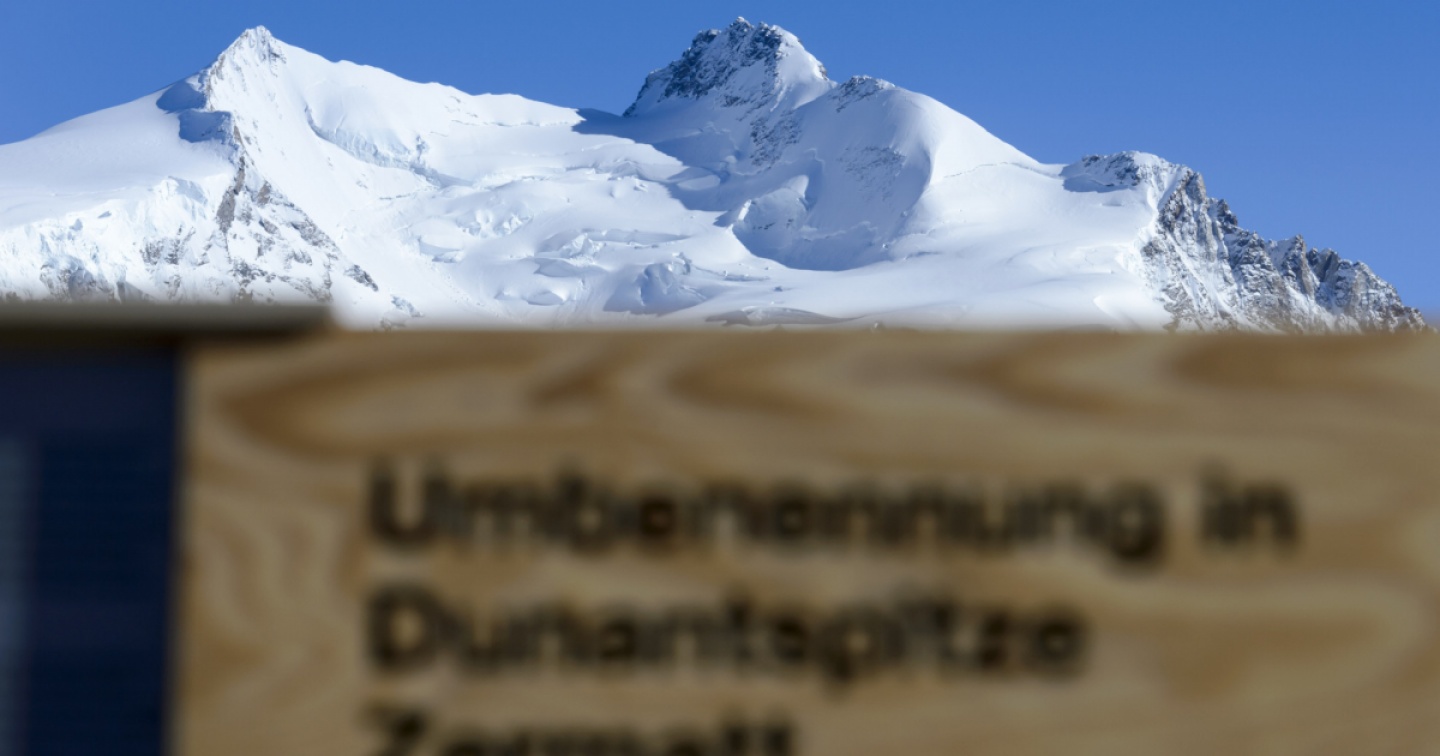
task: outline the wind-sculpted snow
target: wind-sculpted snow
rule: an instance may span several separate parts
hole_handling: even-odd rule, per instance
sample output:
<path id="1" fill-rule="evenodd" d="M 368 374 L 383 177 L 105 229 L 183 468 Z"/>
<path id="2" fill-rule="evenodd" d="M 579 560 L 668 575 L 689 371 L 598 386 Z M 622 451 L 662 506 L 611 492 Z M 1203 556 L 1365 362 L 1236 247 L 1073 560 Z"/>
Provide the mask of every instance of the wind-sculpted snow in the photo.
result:
<path id="1" fill-rule="evenodd" d="M 935 100 L 867 76 L 836 83 L 789 31 L 743 20 L 699 35 L 677 61 L 650 74 L 624 116 L 552 106 L 511 95 L 471 95 L 437 84 L 415 84 L 369 66 L 331 62 L 277 40 L 261 27 L 247 31 L 208 68 L 140 100 L 60 125 L 25 142 L 0 146 L 0 296 L 20 298 L 331 302 L 342 320 L 358 327 L 394 327 L 409 323 L 559 325 L 602 323 L 737 326 L 1010 326 L 1310 330 L 1423 328 L 1421 317 L 1366 267 L 1295 239 L 1274 243 L 1242 229 L 1225 203 L 1209 197 L 1198 173 L 1137 152 L 1088 158 L 1069 166 L 1042 165 Z"/>

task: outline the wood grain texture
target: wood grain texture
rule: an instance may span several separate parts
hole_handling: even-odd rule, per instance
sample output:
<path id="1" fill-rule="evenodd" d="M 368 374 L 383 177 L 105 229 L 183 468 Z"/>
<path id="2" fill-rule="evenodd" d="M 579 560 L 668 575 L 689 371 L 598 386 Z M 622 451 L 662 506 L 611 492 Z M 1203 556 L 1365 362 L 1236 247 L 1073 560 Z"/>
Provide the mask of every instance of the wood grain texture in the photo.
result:
<path id="1" fill-rule="evenodd" d="M 520 333 L 325 334 L 282 344 L 201 346 L 190 357 L 176 750 L 185 754 L 372 754 L 381 742 L 362 717 L 377 702 L 423 705 L 447 726 L 709 725 L 726 712 L 789 712 L 807 755 L 894 754 L 1425 753 L 1440 743 L 1440 346 L 1436 337 L 1290 337 L 1060 334 Z M 566 459 L 615 484 L 725 479 L 838 485 L 855 479 L 972 481 L 1000 486 L 1059 481 L 1154 481 L 1173 504 L 1166 557 L 1154 570 L 1132 575 L 1077 547 L 1012 553 L 792 554 L 737 548 L 593 558 L 540 548 L 504 554 L 444 547 L 406 556 L 379 547 L 364 529 L 365 483 L 373 460 L 385 458 L 411 476 L 427 460 L 442 460 L 458 479 L 550 474 Z M 710 600 L 744 584 L 759 600 L 829 603 L 884 599 L 905 586 L 944 587 L 963 599 L 1027 607 L 1058 601 L 1082 610 L 1094 631 L 1086 667 L 1073 679 L 942 677 L 926 671 L 877 677 L 838 695 L 813 682 L 687 668 L 617 679 L 556 672 L 479 682 L 446 667 L 399 677 L 378 675 L 363 650 L 364 601 L 376 584 L 401 576 L 425 581 L 441 593 L 481 608 L 555 597 L 586 605 Z M 1236 479 L 1279 483 L 1293 491 L 1302 516 L 1302 541 L 1292 553 L 1219 553 L 1203 548 L 1196 533 L 1198 475 L 1217 464 Z"/>

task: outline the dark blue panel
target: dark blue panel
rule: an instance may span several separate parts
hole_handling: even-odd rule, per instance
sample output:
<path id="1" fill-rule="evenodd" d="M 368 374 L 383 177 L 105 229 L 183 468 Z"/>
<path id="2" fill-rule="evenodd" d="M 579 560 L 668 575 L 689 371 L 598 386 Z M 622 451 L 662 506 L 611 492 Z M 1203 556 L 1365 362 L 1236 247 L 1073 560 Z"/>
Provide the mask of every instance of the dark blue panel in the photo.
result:
<path id="1" fill-rule="evenodd" d="M 28 581 L 30 556 L 30 510 L 33 499 L 28 452 L 20 442 L 0 439 L 0 755 L 19 751 L 22 728 L 24 692 L 23 679 L 25 670 Z"/>
<path id="2" fill-rule="evenodd" d="M 22 709 L 9 711 L 12 752 L 50 756 L 89 754 L 152 756 L 163 752 L 170 595 L 171 518 L 175 476 L 176 364 L 168 350 L 91 352 L 0 352 L 0 438 L 23 452 L 10 455 L 25 511 L 8 519 L 24 528 L 20 663 L 12 666 L 10 690 L 18 690 Z"/>

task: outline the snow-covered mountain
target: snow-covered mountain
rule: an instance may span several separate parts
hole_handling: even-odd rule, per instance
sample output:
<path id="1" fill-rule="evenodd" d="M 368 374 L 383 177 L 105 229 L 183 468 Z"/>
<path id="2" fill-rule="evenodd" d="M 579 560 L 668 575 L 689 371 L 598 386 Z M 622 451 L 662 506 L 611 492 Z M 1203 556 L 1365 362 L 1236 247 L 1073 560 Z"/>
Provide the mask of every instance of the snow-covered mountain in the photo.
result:
<path id="1" fill-rule="evenodd" d="M 552 106 L 511 95 L 469 95 L 442 85 L 407 82 L 378 69 L 325 59 L 278 41 L 261 27 L 247 31 L 207 69 L 153 95 L 57 126 L 28 140 L 0 147 L 0 292 L 13 299 L 330 301 L 344 322 L 363 327 L 408 324 L 794 324 L 1240 328 L 1268 330 L 1395 329 L 1423 327 L 1422 317 L 1364 265 L 1293 239 L 1275 242 L 1246 231 L 1192 170 L 1140 152 L 1088 157 L 1069 166 L 1040 164 L 934 99 L 864 76 L 836 84 L 793 34 L 740 20 L 723 30 L 703 32 L 677 61 L 651 74 L 624 116 Z"/>

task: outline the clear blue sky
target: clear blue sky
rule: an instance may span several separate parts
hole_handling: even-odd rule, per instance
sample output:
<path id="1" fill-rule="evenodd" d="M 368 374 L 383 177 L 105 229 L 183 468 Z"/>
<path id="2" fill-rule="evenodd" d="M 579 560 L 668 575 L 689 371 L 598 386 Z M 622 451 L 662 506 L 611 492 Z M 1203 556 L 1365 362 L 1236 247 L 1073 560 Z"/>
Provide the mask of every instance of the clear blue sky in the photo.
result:
<path id="1" fill-rule="evenodd" d="M 1409 304 L 1440 311 L 1440 243 L 1434 230 L 1440 211 L 1440 3 L 1269 0 L 1169 3 L 1122 0 L 926 2 L 569 1 L 548 0 L 391 2 L 312 0 L 0 0 L 0 144 L 22 139 L 63 120 L 141 96 L 204 67 L 247 26 L 266 25 L 282 40 L 328 57 L 371 64 L 419 81 L 438 81 L 472 92 L 512 92 L 561 105 L 622 111 L 650 71 L 677 57 L 697 30 L 725 25 L 739 15 L 789 28 L 839 78 L 865 73 L 934 96 L 1041 161 L 1070 162 L 1084 155 L 1140 148 L 1201 170 L 1213 195 L 1228 198 L 1243 224 L 1273 238 L 1303 233 L 1308 241 L 1366 261 L 1397 286 Z"/>

